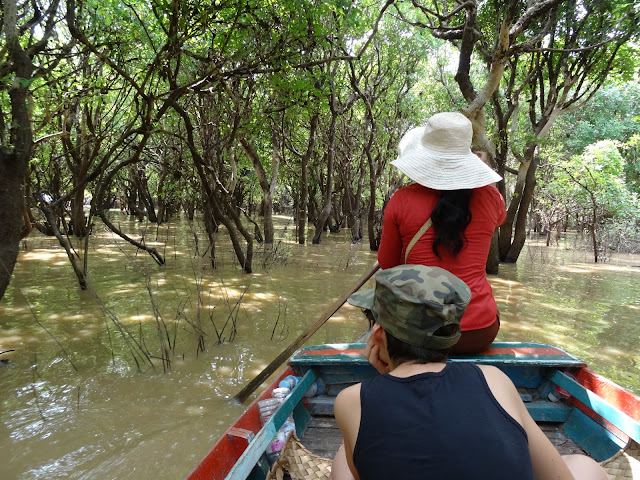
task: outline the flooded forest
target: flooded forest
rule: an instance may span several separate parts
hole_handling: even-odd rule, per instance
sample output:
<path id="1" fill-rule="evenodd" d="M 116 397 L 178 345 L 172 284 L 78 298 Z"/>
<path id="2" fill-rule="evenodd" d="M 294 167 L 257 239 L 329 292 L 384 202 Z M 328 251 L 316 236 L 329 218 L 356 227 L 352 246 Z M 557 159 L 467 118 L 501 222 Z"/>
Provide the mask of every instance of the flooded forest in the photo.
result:
<path id="1" fill-rule="evenodd" d="M 4 1 L 0 32 L 0 360 L 0 477 L 10 479 L 183 478 L 243 408 L 232 397 L 375 263 L 386 202 L 408 180 L 392 164 L 402 135 L 438 112 L 460 112 L 473 123 L 473 150 L 486 152 L 488 165 L 503 178 L 495 185 L 506 201 L 506 221 L 496 230 L 486 266 L 503 323 L 497 340 L 550 342 L 584 359 L 594 369 L 637 394 L 640 336 L 640 98 L 637 5 L 563 0 L 556 2 L 353 1 L 216 2 Z M 359 310 L 345 304 L 309 341 L 315 343 L 352 341 L 368 326 Z"/>

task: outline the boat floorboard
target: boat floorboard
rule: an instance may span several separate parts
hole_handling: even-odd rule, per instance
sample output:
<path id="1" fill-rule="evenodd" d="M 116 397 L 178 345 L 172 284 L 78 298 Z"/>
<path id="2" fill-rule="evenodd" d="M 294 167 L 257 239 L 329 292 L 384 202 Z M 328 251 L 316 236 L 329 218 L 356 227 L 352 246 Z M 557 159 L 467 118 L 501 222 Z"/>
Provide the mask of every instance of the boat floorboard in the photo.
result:
<path id="1" fill-rule="evenodd" d="M 310 423 L 301 439 L 302 443 L 313 453 L 322 457 L 329 458 L 333 458 L 341 442 L 341 436 L 340 431 L 333 417 L 315 417 Z M 545 434 L 556 448 L 562 455 L 579 453 L 585 455 L 585 451 L 581 448 L 566 435 L 561 424 L 544 422 L 539 424 Z"/>

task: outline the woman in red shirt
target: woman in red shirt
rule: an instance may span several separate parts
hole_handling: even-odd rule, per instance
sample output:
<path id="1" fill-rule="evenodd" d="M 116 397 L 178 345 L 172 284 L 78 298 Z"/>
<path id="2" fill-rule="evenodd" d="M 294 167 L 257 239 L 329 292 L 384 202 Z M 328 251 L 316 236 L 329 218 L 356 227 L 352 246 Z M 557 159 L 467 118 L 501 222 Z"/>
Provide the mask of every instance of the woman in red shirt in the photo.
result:
<path id="1" fill-rule="evenodd" d="M 439 267 L 449 271 L 464 281 L 472 291 L 471 301 L 461 321 L 462 337 L 451 351 L 457 353 L 474 353 L 486 349 L 496 337 L 500 324 L 496 303 L 485 270 L 491 239 L 496 227 L 502 224 L 506 218 L 505 201 L 493 184 L 502 178 L 481 159 L 484 153 L 476 155 L 470 150 L 473 131 L 471 123 L 462 113 L 446 112 L 437 114 L 428 119 L 426 126 L 410 130 L 402 139 L 399 146 L 399 157 L 391 163 L 416 183 L 399 189 L 391 198 L 384 212 L 381 243 L 378 253 L 379 266 L 384 270 L 401 264 L 419 264 Z M 419 232 L 430 218 L 432 225 L 421 236 Z M 408 248 L 415 236 L 415 244 Z"/>

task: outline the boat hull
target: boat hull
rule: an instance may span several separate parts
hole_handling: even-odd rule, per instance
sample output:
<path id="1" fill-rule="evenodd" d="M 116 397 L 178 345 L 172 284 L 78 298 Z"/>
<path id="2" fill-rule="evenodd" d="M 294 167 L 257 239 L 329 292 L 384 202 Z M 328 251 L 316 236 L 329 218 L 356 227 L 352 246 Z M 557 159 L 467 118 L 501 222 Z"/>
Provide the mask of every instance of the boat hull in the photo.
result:
<path id="1" fill-rule="evenodd" d="M 566 435 L 578 449 L 601 461 L 609 459 L 634 442 L 640 443 L 640 398 L 592 371 L 581 360 L 558 348 L 544 344 L 517 342 L 496 342 L 482 354 L 450 356 L 449 361 L 494 365 L 506 373 L 517 387 L 531 415 L 540 424 L 562 426 L 562 435 Z M 269 466 L 264 452 L 273 437 L 289 415 L 293 415 L 296 425 L 296 435 L 306 443 L 304 436 L 308 426 L 317 426 L 318 419 L 333 419 L 333 402 L 337 393 L 347 386 L 364 380 L 378 374 L 363 355 L 364 343 L 319 345 L 304 348 L 293 354 L 288 366 L 227 431 L 188 476 L 188 480 L 205 479 L 226 480 L 265 479 Z M 257 401 L 271 397 L 272 391 L 284 377 L 294 374 L 302 379 L 286 400 L 263 426 L 260 422 Z M 306 398 L 306 392 L 315 382 L 319 394 Z M 326 457 L 331 451 L 324 451 Z M 339 438 L 334 450 L 339 446 Z"/>

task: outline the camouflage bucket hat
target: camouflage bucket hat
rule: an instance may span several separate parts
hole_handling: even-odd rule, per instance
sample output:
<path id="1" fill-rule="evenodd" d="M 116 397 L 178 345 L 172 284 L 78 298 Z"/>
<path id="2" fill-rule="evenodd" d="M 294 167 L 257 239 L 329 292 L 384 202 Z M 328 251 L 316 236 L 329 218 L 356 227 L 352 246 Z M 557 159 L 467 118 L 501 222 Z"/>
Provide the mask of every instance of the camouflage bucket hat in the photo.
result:
<path id="1" fill-rule="evenodd" d="M 432 349 L 444 349 L 453 346 L 460 337 L 460 320 L 471 298 L 471 291 L 465 283 L 451 273 L 438 267 L 429 267 L 421 265 L 402 265 L 381 271 L 375 276 L 376 284 L 375 289 L 364 290 L 351 295 L 347 301 L 354 306 L 370 309 L 376 322 L 397 339 L 412 345 Z M 439 328 L 451 324 L 457 325 L 456 333 L 445 337 L 433 335 Z"/>

